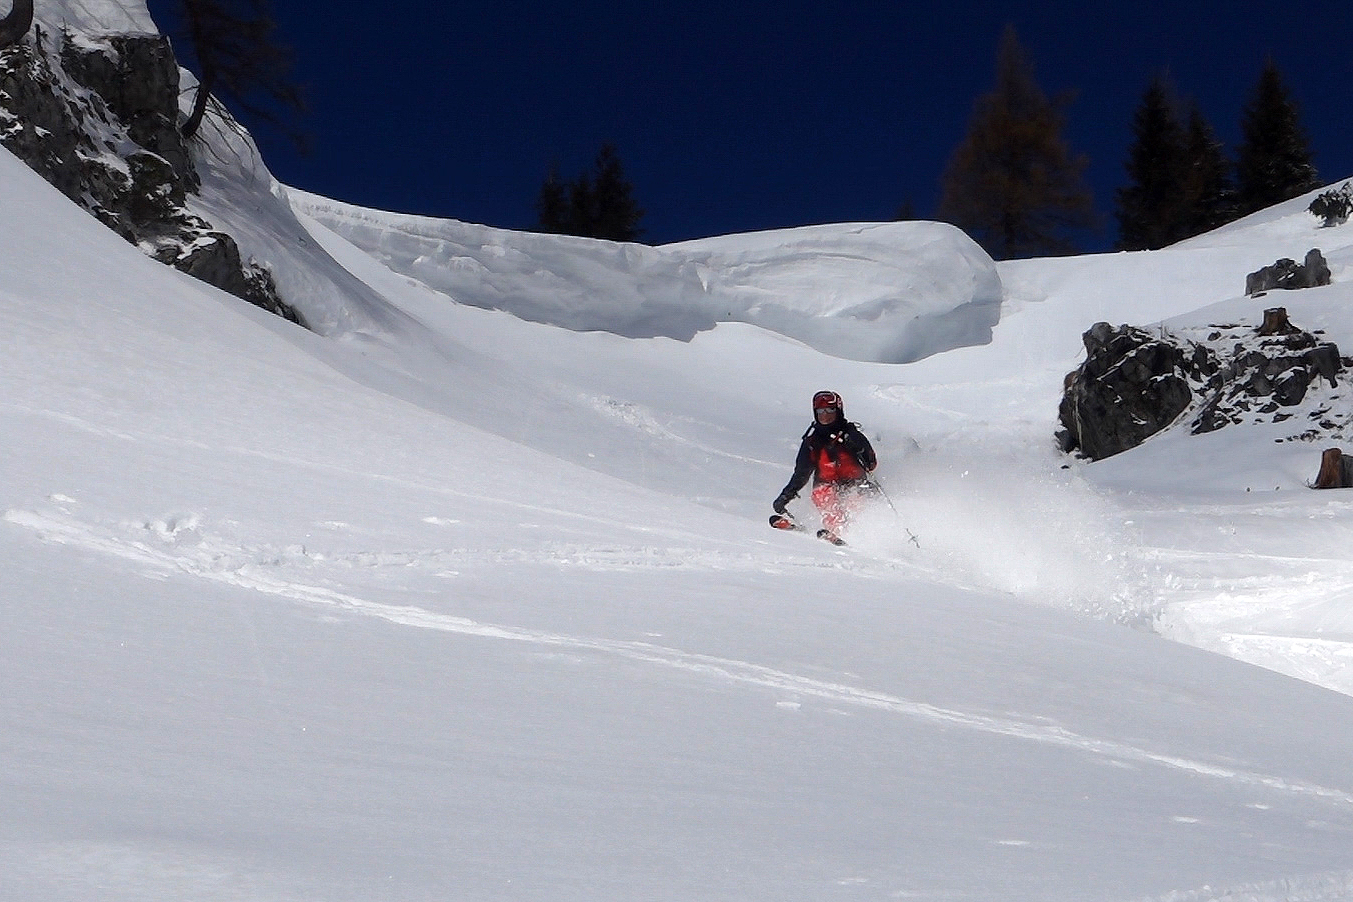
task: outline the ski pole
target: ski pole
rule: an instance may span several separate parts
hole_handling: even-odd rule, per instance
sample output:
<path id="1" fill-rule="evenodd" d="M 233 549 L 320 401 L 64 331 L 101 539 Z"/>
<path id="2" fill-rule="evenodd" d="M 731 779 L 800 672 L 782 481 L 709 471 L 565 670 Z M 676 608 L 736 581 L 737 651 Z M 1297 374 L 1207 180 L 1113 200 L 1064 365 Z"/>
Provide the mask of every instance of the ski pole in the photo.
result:
<path id="1" fill-rule="evenodd" d="M 893 511 L 895 515 L 900 518 L 900 514 L 882 485 L 877 478 L 871 475 L 866 478 L 868 483 L 880 493 Z"/>
<path id="2" fill-rule="evenodd" d="M 919 541 L 916 536 L 903 522 L 900 513 L 884 488 L 877 478 L 872 476 L 867 477 L 867 482 L 875 488 L 882 495 L 889 506 L 892 510 L 899 523 L 907 533 L 909 537 L 909 541 L 919 549 L 920 548 Z"/>

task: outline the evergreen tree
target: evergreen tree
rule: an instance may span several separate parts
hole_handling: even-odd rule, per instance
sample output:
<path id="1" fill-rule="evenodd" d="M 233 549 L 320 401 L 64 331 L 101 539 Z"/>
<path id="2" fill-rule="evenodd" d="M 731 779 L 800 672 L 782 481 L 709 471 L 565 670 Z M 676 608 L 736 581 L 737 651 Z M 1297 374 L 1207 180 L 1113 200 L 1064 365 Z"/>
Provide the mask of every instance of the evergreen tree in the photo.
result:
<path id="1" fill-rule="evenodd" d="M 616 241 L 636 241 L 643 234 L 639 224 L 645 212 L 633 200 L 633 189 L 625 174 L 617 150 L 613 144 L 607 143 L 600 149 L 591 173 L 584 172 L 566 186 L 560 179 L 557 166 L 552 167 L 537 199 L 538 229 L 543 232 L 572 235 Z"/>
<path id="2" fill-rule="evenodd" d="M 1242 139 L 1237 162 L 1237 182 L 1239 213 L 1243 215 L 1268 207 L 1318 187 L 1319 183 L 1307 136 L 1301 124 L 1297 105 L 1288 93 L 1276 64 L 1269 59 L 1260 77 L 1251 100 L 1245 109 L 1242 125 Z"/>
<path id="3" fill-rule="evenodd" d="M 1012 26 L 1007 26 L 1000 44 L 995 88 L 977 101 L 966 136 L 951 157 L 943 177 L 939 216 L 967 231 L 996 259 L 1071 252 L 1075 248 L 1067 232 L 1094 225 L 1092 196 L 1082 177 L 1088 159 L 1072 155 L 1062 137 L 1064 102 L 1052 103 L 1035 82 L 1032 71 Z"/>
<path id="4" fill-rule="evenodd" d="M 566 233 L 582 237 L 597 238 L 596 227 L 599 217 L 591 177 L 584 171 L 572 183 L 569 190 L 569 209 Z"/>
<path id="5" fill-rule="evenodd" d="M 1120 227 L 1119 248 L 1126 250 L 1157 249 L 1208 231 L 1236 218 L 1236 206 L 1229 165 L 1214 131 L 1197 106 L 1190 106 L 1186 124 L 1166 75 L 1152 80 L 1133 118 L 1134 139 L 1126 165 L 1130 183 L 1117 191 L 1117 215 Z"/>
<path id="6" fill-rule="evenodd" d="M 1190 237 L 1208 232 L 1237 218 L 1238 212 L 1235 187 L 1230 174 L 1231 166 L 1224 153 L 1222 144 L 1196 105 L 1191 110 L 1185 136 L 1185 152 L 1184 193 L 1187 200 L 1184 237 Z"/>
<path id="7" fill-rule="evenodd" d="M 1159 76 L 1151 82 L 1133 118 L 1134 141 L 1130 149 L 1126 166 L 1130 184 L 1116 192 L 1120 250 L 1153 249 L 1163 247 L 1183 237 L 1183 223 L 1187 214 L 1184 186 L 1186 175 L 1186 138 L 1165 76 Z"/>
<path id="8" fill-rule="evenodd" d="M 625 174 L 615 146 L 609 143 L 603 146 L 596 159 L 592 187 L 592 201 L 595 211 L 592 227 L 593 236 L 609 240 L 626 242 L 638 240 L 642 233 L 639 224 L 644 212 L 637 205 L 633 198 L 633 189 Z"/>
<path id="9" fill-rule="evenodd" d="M 536 228 L 542 232 L 556 234 L 566 232 L 569 220 L 569 202 L 566 187 L 560 177 L 558 163 L 552 165 L 538 197 L 536 206 L 538 219 Z"/>

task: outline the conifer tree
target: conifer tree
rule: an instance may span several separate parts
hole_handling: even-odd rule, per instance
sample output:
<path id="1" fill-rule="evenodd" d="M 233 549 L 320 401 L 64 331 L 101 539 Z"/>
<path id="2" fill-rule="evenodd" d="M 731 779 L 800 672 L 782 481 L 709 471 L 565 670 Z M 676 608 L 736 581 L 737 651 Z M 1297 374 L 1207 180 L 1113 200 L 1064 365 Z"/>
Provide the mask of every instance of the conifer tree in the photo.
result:
<path id="1" fill-rule="evenodd" d="M 1129 184 L 1116 192 L 1120 250 L 1159 249 L 1181 238 L 1186 211 L 1184 191 L 1185 173 L 1185 135 L 1169 85 L 1164 76 L 1157 76 L 1149 85 L 1133 117 L 1133 141 L 1126 164 Z"/>
<path id="2" fill-rule="evenodd" d="M 951 157 L 943 177 L 939 216 L 967 231 L 996 259 L 1071 252 L 1075 247 L 1068 233 L 1094 224 L 1092 196 L 1082 177 L 1088 159 L 1072 155 L 1062 136 L 1064 101 L 1053 103 L 1037 85 L 1013 27 L 1007 26 L 1000 43 L 995 89 L 977 100 L 966 136 Z"/>
<path id="3" fill-rule="evenodd" d="M 567 188 L 560 178 L 558 163 L 552 165 L 545 182 L 542 186 L 536 203 L 537 215 L 537 229 L 542 232 L 555 234 L 564 233 L 567 229 L 569 218 L 569 202 L 567 194 Z"/>
<path id="4" fill-rule="evenodd" d="M 1235 218 L 1235 200 L 1229 165 L 1213 129 L 1196 105 L 1190 106 L 1186 123 L 1167 77 L 1163 75 L 1153 79 L 1135 113 L 1133 123 L 1134 140 L 1126 165 L 1130 183 L 1117 191 L 1117 215 L 1120 227 L 1119 249 L 1128 250 L 1156 249 L 1210 230 Z"/>
<path id="5" fill-rule="evenodd" d="M 1271 58 L 1267 62 L 1245 111 L 1242 123 L 1242 139 L 1237 162 L 1237 189 L 1240 215 L 1245 215 L 1299 195 L 1319 186 L 1318 176 L 1312 158 L 1308 137 L 1301 123 L 1297 105 L 1288 92 L 1276 64 Z"/>
<path id="6" fill-rule="evenodd" d="M 617 150 L 613 144 L 607 143 L 600 149 L 591 172 L 585 172 L 566 185 L 560 180 L 557 166 L 552 167 L 537 199 L 538 229 L 543 232 L 565 234 L 616 241 L 636 241 L 643 234 L 639 224 L 644 214 L 633 199 L 633 189 L 625 174 Z"/>
<path id="7" fill-rule="evenodd" d="M 600 237 L 596 232 L 596 227 L 599 217 L 591 176 L 586 172 L 582 172 L 571 185 L 569 192 L 569 209 L 566 232 L 576 236 L 593 238 Z"/>
<path id="8" fill-rule="evenodd" d="M 592 201 L 595 217 L 592 229 L 594 237 L 615 241 L 636 241 L 642 234 L 639 224 L 644 212 L 637 205 L 633 198 L 633 189 L 625 174 L 615 146 L 609 143 L 603 146 L 596 159 L 592 184 Z"/>
<path id="9" fill-rule="evenodd" d="M 1185 133 L 1184 153 L 1186 166 L 1184 174 L 1184 193 L 1187 200 L 1183 237 L 1190 237 L 1208 232 L 1237 218 L 1238 212 L 1235 188 L 1230 174 L 1231 165 L 1215 132 L 1196 105 L 1191 110 Z"/>

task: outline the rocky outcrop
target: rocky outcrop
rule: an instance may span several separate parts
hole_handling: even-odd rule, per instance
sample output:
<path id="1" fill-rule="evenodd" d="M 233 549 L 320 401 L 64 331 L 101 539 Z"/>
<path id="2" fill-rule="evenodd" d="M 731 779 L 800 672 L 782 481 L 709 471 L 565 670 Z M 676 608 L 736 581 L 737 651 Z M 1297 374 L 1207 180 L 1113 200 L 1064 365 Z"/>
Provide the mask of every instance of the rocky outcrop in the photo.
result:
<path id="1" fill-rule="evenodd" d="M 1209 352 L 1223 360 L 1217 375 L 1206 387 L 1206 395 L 1192 421 L 1192 433 L 1199 434 L 1214 431 L 1226 426 L 1266 418 L 1273 422 L 1283 422 L 1295 416 L 1291 409 L 1304 402 L 1312 386 L 1327 382 L 1330 388 L 1338 388 L 1338 375 L 1353 362 L 1342 358 L 1335 344 L 1323 341 L 1313 334 L 1296 328 L 1284 334 L 1256 337 L 1257 333 L 1246 327 L 1231 326 L 1214 332 L 1211 343 L 1222 347 Z"/>
<path id="2" fill-rule="evenodd" d="M 35 28 L 31 38 L 0 51 L 0 142 L 74 202 L 78 203 L 114 231 L 152 257 L 303 326 L 297 312 L 279 296 L 270 272 L 251 261 L 244 261 L 234 239 L 188 209 L 186 196 L 198 190 L 199 181 L 189 148 L 177 129 L 179 70 L 167 38 L 152 34 L 109 35 L 97 40 L 65 34 L 56 39 Z"/>
<path id="3" fill-rule="evenodd" d="M 1317 249 L 1311 249 L 1301 265 L 1289 258 L 1281 258 L 1273 264 L 1247 275 L 1245 293 L 1251 297 L 1275 289 L 1291 290 L 1330 285 L 1331 271 L 1322 253 Z"/>
<path id="4" fill-rule="evenodd" d="M 1188 349 L 1158 338 L 1143 330 L 1124 325 L 1116 329 L 1101 321 L 1083 335 L 1087 361 L 1068 377 L 1059 413 L 1065 430 L 1058 435 L 1065 451 L 1076 449 L 1095 461 L 1131 448 L 1172 423 L 1189 405 L 1193 397 L 1189 376 L 1201 366 Z"/>
<path id="5" fill-rule="evenodd" d="M 1282 422 L 1306 416 L 1305 430 L 1292 438 L 1313 440 L 1338 425 L 1331 416 L 1331 397 L 1314 398 L 1315 389 L 1336 390 L 1339 377 L 1353 361 L 1342 357 L 1336 345 L 1294 326 L 1271 335 L 1244 324 L 1207 327 L 1198 334 L 1176 333 L 1097 323 L 1084 334 L 1087 360 L 1067 378 L 1059 413 L 1062 428 L 1057 437 L 1062 448 L 1096 461 L 1128 449 L 1176 423 L 1188 423 L 1192 433 L 1201 434 L 1244 422 Z"/>

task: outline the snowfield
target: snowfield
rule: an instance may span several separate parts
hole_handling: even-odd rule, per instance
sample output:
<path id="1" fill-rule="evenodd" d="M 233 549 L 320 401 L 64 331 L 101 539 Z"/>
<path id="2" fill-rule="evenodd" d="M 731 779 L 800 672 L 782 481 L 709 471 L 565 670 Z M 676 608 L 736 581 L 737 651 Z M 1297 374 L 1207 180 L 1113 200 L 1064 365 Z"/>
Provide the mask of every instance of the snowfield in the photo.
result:
<path id="1" fill-rule="evenodd" d="M 960 233 L 931 223 L 845 224 L 652 248 L 523 234 L 356 208 L 275 184 L 247 140 L 216 137 L 205 158 L 200 211 L 234 230 L 318 331 L 304 331 L 143 257 L 0 149 L 0 569 L 0 898 L 25 902 L 177 900 L 922 900 L 1195 902 L 1353 899 L 1353 493 L 1307 491 L 1324 447 L 1350 440 L 1347 383 L 1318 390 L 1344 424 L 1320 442 L 1293 440 L 1301 425 L 1236 426 L 1196 438 L 1174 430 L 1096 465 L 1059 455 L 1052 440 L 1063 376 L 1084 356 L 1079 335 L 1097 319 L 1179 330 L 1258 320 L 1276 304 L 1353 354 L 1353 226 L 1319 230 L 1304 197 L 1165 251 L 993 264 Z M 846 549 L 766 527 L 769 504 L 786 481 L 814 390 L 831 387 L 877 447 L 887 499 L 851 526 Z M 1317 246 L 1331 262 L 1332 287 L 1243 299 L 1245 273 Z M 144 8 L 132 1 L 79 5 L 81 24 L 143 22 Z"/>

